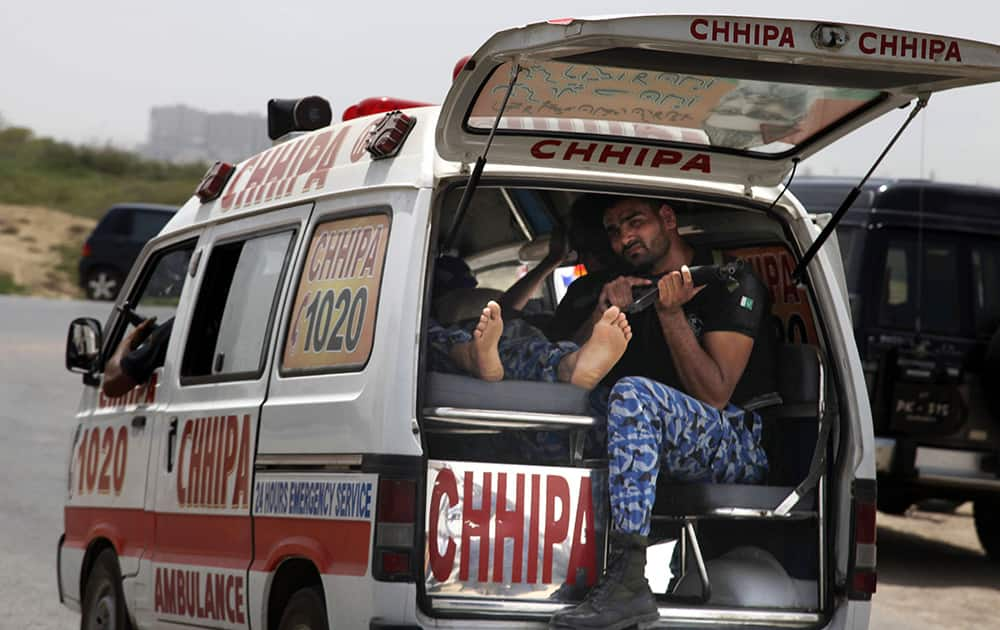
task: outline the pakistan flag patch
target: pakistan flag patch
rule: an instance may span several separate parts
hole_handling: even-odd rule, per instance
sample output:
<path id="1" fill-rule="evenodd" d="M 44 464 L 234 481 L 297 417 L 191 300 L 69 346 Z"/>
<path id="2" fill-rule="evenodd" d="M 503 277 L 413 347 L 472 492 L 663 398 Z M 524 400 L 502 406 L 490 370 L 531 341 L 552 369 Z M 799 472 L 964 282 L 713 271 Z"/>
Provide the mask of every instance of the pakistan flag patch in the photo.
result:
<path id="1" fill-rule="evenodd" d="M 754 304 L 754 300 L 747 296 L 742 296 L 739 303 L 739 306 L 748 310 L 753 310 Z"/>

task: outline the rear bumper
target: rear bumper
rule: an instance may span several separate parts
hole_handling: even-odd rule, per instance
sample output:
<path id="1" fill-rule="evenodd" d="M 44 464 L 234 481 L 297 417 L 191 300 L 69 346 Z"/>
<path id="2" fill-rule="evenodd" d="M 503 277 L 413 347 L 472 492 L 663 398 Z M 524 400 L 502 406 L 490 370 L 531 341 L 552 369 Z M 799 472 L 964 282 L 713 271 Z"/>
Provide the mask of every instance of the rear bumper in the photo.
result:
<path id="1" fill-rule="evenodd" d="M 920 446 L 905 448 L 894 438 L 877 437 L 876 441 L 876 468 L 879 476 L 920 486 L 1000 492 L 1000 480 L 996 469 L 997 455 L 988 452 Z"/>

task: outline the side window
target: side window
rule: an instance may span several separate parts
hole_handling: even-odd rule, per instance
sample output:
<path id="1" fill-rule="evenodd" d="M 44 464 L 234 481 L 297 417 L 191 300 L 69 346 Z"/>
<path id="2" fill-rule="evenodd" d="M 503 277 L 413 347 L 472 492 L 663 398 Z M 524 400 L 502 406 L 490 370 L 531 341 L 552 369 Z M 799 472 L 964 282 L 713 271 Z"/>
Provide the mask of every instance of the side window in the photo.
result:
<path id="1" fill-rule="evenodd" d="M 145 318 L 155 317 L 159 325 L 174 317 L 184 284 L 188 276 L 187 272 L 190 259 L 195 245 L 195 241 L 189 241 L 178 245 L 169 247 L 152 255 L 140 277 L 140 282 L 128 302 L 138 314 Z M 133 326 L 129 324 L 121 328 L 119 335 L 115 335 L 113 340 L 109 338 L 110 348 L 115 348 L 120 340 Z"/>
<path id="2" fill-rule="evenodd" d="M 304 374 L 322 372 L 360 370 L 366 365 L 373 346 L 377 310 L 391 218 L 385 213 L 331 220 L 318 224 L 312 236 L 301 272 L 285 339 L 281 369 L 283 374 Z"/>
<path id="3" fill-rule="evenodd" d="M 127 237 L 130 232 L 132 223 L 130 213 L 123 208 L 116 208 L 109 211 L 101 221 L 99 230 L 106 235 L 113 235 Z"/>
<path id="4" fill-rule="evenodd" d="M 1000 326 L 1000 247 L 984 243 L 972 245 L 971 254 L 973 305 L 973 317 L 977 337 L 990 337 Z"/>
<path id="5" fill-rule="evenodd" d="M 170 217 L 168 213 L 139 211 L 134 213 L 131 230 L 131 236 L 133 240 L 140 241 L 147 241 L 156 235 L 168 221 Z"/>
<path id="6" fill-rule="evenodd" d="M 182 384 L 228 379 L 257 378 L 263 369 L 263 353 L 269 334 L 269 328 L 294 232 L 290 230 L 216 245 L 210 254 L 190 327 L 181 370 Z"/>
<path id="7" fill-rule="evenodd" d="M 906 330 L 916 330 L 918 314 L 921 319 L 921 329 L 926 332 L 942 334 L 959 334 L 961 326 L 959 305 L 958 254 L 956 244 L 928 239 L 923 246 L 923 261 L 918 260 L 918 251 L 916 234 L 894 236 L 889 239 L 883 276 L 879 322 L 881 326 Z"/>

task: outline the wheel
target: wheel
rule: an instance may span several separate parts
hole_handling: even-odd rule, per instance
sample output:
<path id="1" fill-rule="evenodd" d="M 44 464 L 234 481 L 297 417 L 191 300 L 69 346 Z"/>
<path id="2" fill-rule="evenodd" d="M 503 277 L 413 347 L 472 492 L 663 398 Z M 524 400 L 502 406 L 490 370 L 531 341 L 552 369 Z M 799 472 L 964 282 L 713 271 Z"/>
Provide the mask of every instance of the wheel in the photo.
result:
<path id="1" fill-rule="evenodd" d="M 317 587 L 306 587 L 298 590 L 290 598 L 285 608 L 278 626 L 279 630 L 328 630 L 325 602 L 321 590 Z"/>
<path id="2" fill-rule="evenodd" d="M 121 584 L 121 577 L 116 556 L 113 550 L 105 549 L 98 556 L 87 579 L 83 600 L 81 630 L 127 630 L 129 626 Z"/>
<path id="3" fill-rule="evenodd" d="M 887 492 L 879 490 L 877 498 L 877 506 L 878 510 L 888 514 L 897 515 L 903 515 L 913 502 L 911 498 L 905 494 L 894 492 Z"/>
<path id="4" fill-rule="evenodd" d="M 1000 563 L 1000 499 L 996 498 L 979 499 L 974 502 L 974 518 L 976 530 L 981 544 L 991 560 Z"/>
<path id="5" fill-rule="evenodd" d="M 115 300 L 120 289 L 122 281 L 121 274 L 113 270 L 105 268 L 101 268 L 89 272 L 85 281 L 85 290 L 88 298 L 95 300 Z"/>

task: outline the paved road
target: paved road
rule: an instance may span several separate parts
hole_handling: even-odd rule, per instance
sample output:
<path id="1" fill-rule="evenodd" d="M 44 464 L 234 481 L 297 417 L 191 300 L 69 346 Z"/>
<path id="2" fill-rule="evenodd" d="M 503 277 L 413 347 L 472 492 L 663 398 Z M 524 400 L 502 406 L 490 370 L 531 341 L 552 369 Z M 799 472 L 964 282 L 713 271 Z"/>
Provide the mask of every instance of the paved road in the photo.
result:
<path id="1" fill-rule="evenodd" d="M 58 604 L 55 580 L 55 546 L 62 529 L 62 505 L 65 494 L 67 456 L 73 427 L 71 418 L 80 393 L 80 378 L 64 370 L 63 355 L 67 325 L 74 316 L 93 316 L 104 322 L 110 307 L 105 303 L 49 300 L 0 296 L 0 399 L 0 430 L 4 432 L 0 447 L 0 630 L 31 628 L 51 630 L 77 627 L 79 617 Z M 988 564 L 976 540 L 967 505 L 953 516 L 916 512 L 904 518 L 879 515 L 879 591 L 873 603 L 873 629 L 919 630 L 994 627 L 1000 604 L 1000 566 Z"/>

